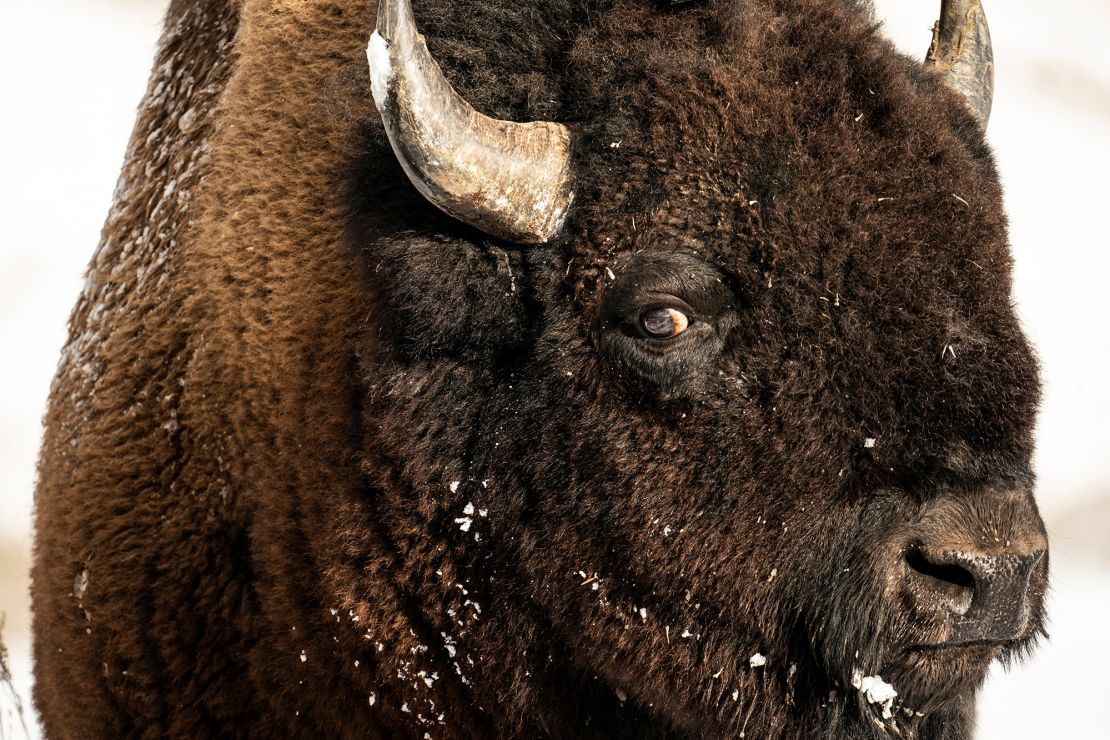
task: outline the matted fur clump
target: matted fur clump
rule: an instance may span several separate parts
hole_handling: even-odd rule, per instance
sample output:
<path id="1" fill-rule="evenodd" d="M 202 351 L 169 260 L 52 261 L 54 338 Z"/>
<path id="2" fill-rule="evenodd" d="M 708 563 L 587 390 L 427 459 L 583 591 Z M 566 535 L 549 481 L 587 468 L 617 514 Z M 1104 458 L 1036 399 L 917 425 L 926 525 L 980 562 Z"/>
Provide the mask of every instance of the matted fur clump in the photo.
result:
<path id="1" fill-rule="evenodd" d="M 998 180 L 979 125 L 957 94 L 882 38 L 864 4 L 832 0 L 710 0 L 672 7 L 647 0 L 415 2 L 415 19 L 449 80 L 481 112 L 506 119 L 560 121 L 575 131 L 576 202 L 560 238 L 527 249 L 482 235 L 434 210 L 403 177 L 372 104 L 364 52 L 375 18 L 368 2 L 174 1 L 113 208 L 76 311 L 47 414 L 38 493 L 34 595 L 37 702 L 48 737 L 195 736 L 438 738 L 969 737 L 975 692 L 992 660 L 1020 654 L 1041 630 L 1047 558 L 1032 567 L 1022 621 L 1008 636 L 947 647 L 967 622 L 951 611 L 968 588 L 934 552 L 1044 553 L 1044 531 L 1032 499 L 1031 430 L 1039 392 L 1036 365 L 1010 304 L 1010 259 Z M 672 321 L 689 321 L 673 340 L 644 335 L 645 315 Z"/>

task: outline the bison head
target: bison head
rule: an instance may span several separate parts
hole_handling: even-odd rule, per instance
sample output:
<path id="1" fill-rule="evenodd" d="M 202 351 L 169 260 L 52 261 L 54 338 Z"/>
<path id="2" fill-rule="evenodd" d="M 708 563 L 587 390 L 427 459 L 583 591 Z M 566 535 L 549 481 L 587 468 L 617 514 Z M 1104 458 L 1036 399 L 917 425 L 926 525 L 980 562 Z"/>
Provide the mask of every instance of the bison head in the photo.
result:
<path id="1" fill-rule="evenodd" d="M 371 125 L 359 188 L 391 163 L 390 147 L 426 202 L 409 189 L 368 187 L 356 196 L 350 238 L 364 252 L 379 310 L 369 321 L 362 366 L 368 389 L 366 468 L 380 485 L 382 525 L 405 568 L 418 613 L 478 705 L 528 707 L 511 721 L 560 736 L 648 734 L 648 726 L 690 736 L 919 734 L 967 730 L 973 696 L 991 661 L 1020 653 L 1040 633 L 1047 568 L 1045 533 L 1032 496 L 1031 435 L 1038 394 L 1037 366 L 1011 306 L 1008 245 L 998 177 L 982 134 L 990 104 L 989 38 L 978 2 L 945 2 L 927 67 L 897 54 L 862 13 L 839 0 L 713 3 L 662 12 L 639 0 L 619 0 L 592 17 L 553 17 L 571 41 L 541 52 L 512 42 L 479 56 L 455 44 L 446 19 L 430 19 L 456 85 L 502 116 L 546 113 L 564 123 L 514 123 L 479 115 L 451 86 L 417 33 L 407 1 L 384 0 L 370 51 L 373 93 L 385 127 Z M 514 72 L 459 71 L 486 57 Z"/>

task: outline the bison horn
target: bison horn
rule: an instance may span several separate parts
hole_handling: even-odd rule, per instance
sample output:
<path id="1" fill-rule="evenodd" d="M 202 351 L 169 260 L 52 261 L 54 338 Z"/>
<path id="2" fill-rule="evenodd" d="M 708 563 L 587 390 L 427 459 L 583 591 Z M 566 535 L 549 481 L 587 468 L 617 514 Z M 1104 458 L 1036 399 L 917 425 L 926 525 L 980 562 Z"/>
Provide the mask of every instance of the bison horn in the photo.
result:
<path id="1" fill-rule="evenodd" d="M 367 48 L 373 96 L 396 156 L 410 180 L 427 200 L 454 218 L 495 236 L 523 244 L 547 242 L 561 230 L 573 197 L 570 159 L 572 138 L 566 126 L 549 122 L 519 123 L 494 119 L 478 113 L 451 87 L 415 27 L 410 0 L 380 0 L 375 31 Z"/>
<path id="2" fill-rule="evenodd" d="M 963 95 L 985 129 L 992 107 L 994 84 L 994 68 L 992 44 L 985 13 L 979 0 L 941 0 L 941 17 L 934 26 L 932 43 L 925 63 L 941 71 L 948 85 Z"/>

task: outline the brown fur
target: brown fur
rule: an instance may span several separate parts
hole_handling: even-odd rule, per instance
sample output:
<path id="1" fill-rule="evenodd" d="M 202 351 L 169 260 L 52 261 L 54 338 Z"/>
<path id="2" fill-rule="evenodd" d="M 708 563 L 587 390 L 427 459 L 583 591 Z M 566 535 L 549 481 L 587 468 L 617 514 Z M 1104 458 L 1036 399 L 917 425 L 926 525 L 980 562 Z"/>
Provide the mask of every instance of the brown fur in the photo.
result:
<path id="1" fill-rule="evenodd" d="M 76 310 L 48 412 L 39 481 L 34 579 L 36 699 L 48 737 L 192 736 L 423 737 L 774 737 L 967 736 L 974 692 L 990 660 L 1023 648 L 1038 630 L 1044 567 L 1035 576 L 1037 616 L 1020 642 L 944 660 L 904 649 L 943 626 L 899 612 L 895 573 L 913 537 L 1036 542 L 1044 535 L 1031 498 L 1030 431 L 1038 392 L 1035 364 L 1010 307 L 1009 259 L 999 185 L 981 132 L 958 98 L 878 36 L 865 12 L 837 0 L 709 2 L 665 11 L 646 1 L 416 3 L 417 22 L 459 92 L 492 116 L 567 121 L 578 134 L 579 194 L 565 237 L 526 251 L 487 239 L 433 211 L 402 178 L 371 105 L 363 55 L 374 13 L 355 0 L 174 3 L 111 216 Z M 719 343 L 690 348 L 683 365 L 646 359 L 605 324 L 627 276 L 675 282 L 723 284 L 730 305 L 705 313 Z M 848 685 L 853 667 L 893 679 L 910 714 L 884 724 Z M 757 650 L 769 658 L 764 670 L 747 664 Z"/>

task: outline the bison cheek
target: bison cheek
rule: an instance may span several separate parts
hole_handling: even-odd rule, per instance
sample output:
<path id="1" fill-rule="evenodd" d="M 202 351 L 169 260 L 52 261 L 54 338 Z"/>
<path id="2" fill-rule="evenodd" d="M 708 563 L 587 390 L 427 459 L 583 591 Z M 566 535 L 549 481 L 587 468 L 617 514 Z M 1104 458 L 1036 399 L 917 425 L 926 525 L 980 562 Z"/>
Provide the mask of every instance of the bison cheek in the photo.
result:
<path id="1" fill-rule="evenodd" d="M 524 340 L 528 321 L 525 303 L 527 268 L 521 255 L 487 244 L 480 247 L 465 239 L 414 235 L 404 240 L 381 240 L 369 246 L 369 278 L 380 303 L 380 325 L 400 359 L 407 361 L 424 360 L 447 356 L 478 362 L 519 347 Z"/>

